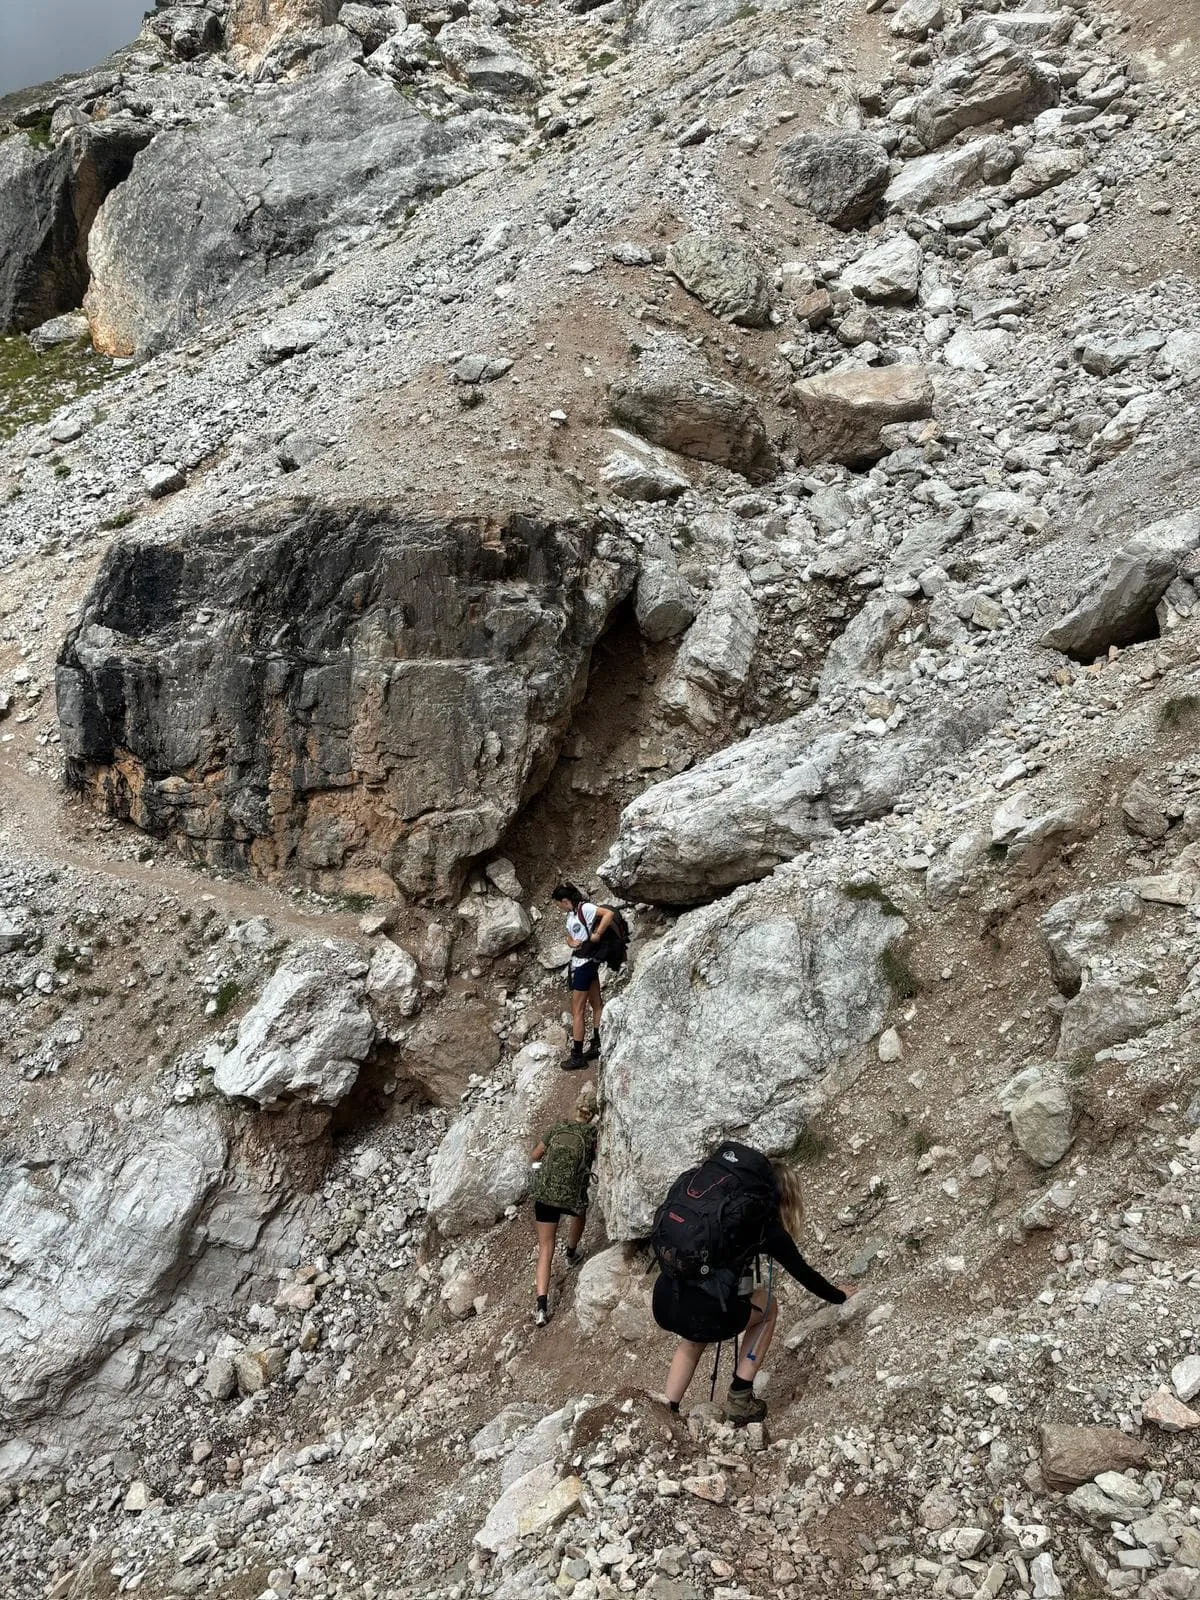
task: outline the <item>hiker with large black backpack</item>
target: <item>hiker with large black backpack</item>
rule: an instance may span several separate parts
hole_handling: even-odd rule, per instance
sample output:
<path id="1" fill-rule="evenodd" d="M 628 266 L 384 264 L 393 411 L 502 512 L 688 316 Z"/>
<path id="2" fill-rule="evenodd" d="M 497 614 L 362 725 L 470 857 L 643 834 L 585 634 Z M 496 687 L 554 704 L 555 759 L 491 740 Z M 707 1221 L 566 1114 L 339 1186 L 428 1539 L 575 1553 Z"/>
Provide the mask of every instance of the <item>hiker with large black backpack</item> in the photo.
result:
<path id="1" fill-rule="evenodd" d="M 569 1218 L 566 1234 L 566 1261 L 573 1268 L 580 1260 L 578 1249 L 585 1226 L 592 1166 L 596 1155 L 598 1106 L 595 1086 L 588 1082 L 581 1090 L 577 1100 L 575 1118 L 558 1122 L 546 1131 L 530 1157 L 535 1168 L 531 1191 L 534 1202 L 537 1248 L 535 1324 L 544 1327 L 550 1319 L 548 1299 L 553 1259 L 559 1223 L 564 1217 Z"/>
<path id="2" fill-rule="evenodd" d="M 665 1393 L 671 1409 L 677 1411 L 707 1346 L 724 1342 L 734 1341 L 734 1375 L 723 1405 L 724 1418 L 738 1426 L 764 1418 L 767 1407 L 752 1388 L 774 1334 L 779 1304 L 773 1292 L 773 1262 L 812 1293 L 833 1304 L 842 1304 L 854 1291 L 853 1285 L 834 1286 L 802 1258 L 793 1238 L 803 1225 L 803 1201 L 798 1178 L 791 1168 L 739 1143 L 724 1142 L 704 1163 L 681 1174 L 656 1213 L 652 1241 L 661 1271 L 652 1296 L 656 1323 L 681 1338 L 669 1370 Z M 755 1281 L 761 1257 L 768 1258 L 767 1284 Z"/>
<path id="3" fill-rule="evenodd" d="M 582 1070 L 601 1053 L 600 1031 L 603 1005 L 599 974 L 601 961 L 615 971 L 624 964 L 628 953 L 629 933 L 628 925 L 620 911 L 588 901 L 574 884 L 564 881 L 553 888 L 552 897 L 566 913 L 566 941 L 572 952 L 568 967 L 568 980 L 571 993 L 572 1027 L 572 1054 L 563 1064 L 564 1070 Z M 593 1020 L 592 1040 L 585 1052 L 584 1046 L 586 1011 L 590 1003 Z"/>

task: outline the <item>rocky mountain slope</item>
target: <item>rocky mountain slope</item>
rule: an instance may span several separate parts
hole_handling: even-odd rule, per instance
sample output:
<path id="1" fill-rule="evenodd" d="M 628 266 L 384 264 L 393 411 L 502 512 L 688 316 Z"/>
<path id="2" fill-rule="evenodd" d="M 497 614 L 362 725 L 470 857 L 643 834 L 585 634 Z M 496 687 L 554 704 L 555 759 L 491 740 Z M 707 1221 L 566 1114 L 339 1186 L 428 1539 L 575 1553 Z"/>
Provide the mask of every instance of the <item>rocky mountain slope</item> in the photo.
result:
<path id="1" fill-rule="evenodd" d="M 820 1596 L 1200 1597 L 1200 664 L 1199 22 L 1185 7 L 891 3 L 382 4 L 372 0 L 191 0 L 156 7 L 135 44 L 92 73 L 0 101 L 0 1194 L 0 1564 L 12 1596 L 217 1595 L 259 1600 Z M 728 1429 L 697 1379 L 681 1418 L 656 1402 L 671 1344 L 651 1324 L 645 1231 L 678 1167 L 729 1131 L 791 1156 L 806 1172 L 809 1258 L 862 1288 L 840 1312 L 786 1284 L 764 1428 Z M 548 888 L 565 872 L 629 908 L 636 954 L 605 1016 L 599 1185 L 581 1271 L 556 1266 L 551 1327 L 534 1331 L 527 1151 L 576 1090 L 561 1074 L 564 945 Z"/>

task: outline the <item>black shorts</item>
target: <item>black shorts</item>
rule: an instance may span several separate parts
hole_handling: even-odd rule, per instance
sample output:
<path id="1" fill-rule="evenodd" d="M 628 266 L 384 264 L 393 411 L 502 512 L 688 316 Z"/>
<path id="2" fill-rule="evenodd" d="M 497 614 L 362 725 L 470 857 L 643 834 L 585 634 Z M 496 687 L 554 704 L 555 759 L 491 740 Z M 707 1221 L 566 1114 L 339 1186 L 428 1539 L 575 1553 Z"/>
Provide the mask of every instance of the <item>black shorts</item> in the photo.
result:
<path id="1" fill-rule="evenodd" d="M 578 966 L 569 968 L 569 983 L 572 991 L 587 993 L 599 976 L 599 966 L 597 961 L 584 961 Z"/>
<path id="2" fill-rule="evenodd" d="M 564 1217 L 573 1217 L 579 1214 L 535 1200 L 534 1209 L 536 1222 L 557 1224 Z"/>
<path id="3" fill-rule="evenodd" d="M 707 1344 L 720 1342 L 738 1337 L 747 1327 L 754 1310 L 750 1297 L 736 1295 L 724 1310 L 718 1299 L 697 1286 L 680 1283 L 661 1274 L 654 1286 L 652 1305 L 655 1321 L 660 1327 L 690 1341 Z"/>

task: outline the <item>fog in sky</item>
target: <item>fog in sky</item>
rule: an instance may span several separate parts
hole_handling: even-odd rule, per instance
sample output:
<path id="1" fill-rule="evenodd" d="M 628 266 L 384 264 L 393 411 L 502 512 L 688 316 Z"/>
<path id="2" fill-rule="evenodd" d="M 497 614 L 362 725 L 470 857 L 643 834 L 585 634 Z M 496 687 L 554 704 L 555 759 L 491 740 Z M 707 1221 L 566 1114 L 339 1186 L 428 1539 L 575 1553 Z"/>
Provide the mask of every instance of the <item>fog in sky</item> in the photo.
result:
<path id="1" fill-rule="evenodd" d="M 130 43 L 139 32 L 142 15 L 153 6 L 153 0 L 0 0 L 0 94 L 93 66 L 118 46 Z"/>

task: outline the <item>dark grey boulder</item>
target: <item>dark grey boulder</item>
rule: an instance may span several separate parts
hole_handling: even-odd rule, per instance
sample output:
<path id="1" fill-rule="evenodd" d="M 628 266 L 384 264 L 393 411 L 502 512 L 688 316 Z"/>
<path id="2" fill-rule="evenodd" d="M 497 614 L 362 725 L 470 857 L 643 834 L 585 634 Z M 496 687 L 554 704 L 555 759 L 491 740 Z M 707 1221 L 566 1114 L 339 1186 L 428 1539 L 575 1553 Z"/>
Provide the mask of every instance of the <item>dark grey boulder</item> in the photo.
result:
<path id="1" fill-rule="evenodd" d="M 19 130 L 0 141 L 0 332 L 27 331 L 62 313 L 80 307 L 88 281 L 87 246 L 92 224 L 106 196 L 130 175 L 136 155 L 150 142 L 155 130 L 151 124 L 126 117 L 114 117 L 101 122 L 82 123 L 54 146 L 41 145 Z"/>
<path id="2" fill-rule="evenodd" d="M 143 31 L 159 40 L 171 56 L 178 60 L 193 60 L 220 49 L 223 39 L 222 22 L 218 10 L 204 4 L 163 4 L 146 19 Z"/>
<path id="3" fill-rule="evenodd" d="M 608 400 L 610 415 L 616 422 L 656 444 L 685 456 L 722 465 L 757 483 L 769 480 L 777 470 L 763 419 L 754 402 L 737 388 L 717 378 L 692 352 L 671 347 L 644 352 L 634 373 L 610 385 Z"/>
<path id="4" fill-rule="evenodd" d="M 767 324 L 770 314 L 770 297 L 765 275 L 748 250 L 735 240 L 702 233 L 684 234 L 671 246 L 667 256 L 667 266 L 683 287 L 716 316 L 746 327 L 761 327 Z"/>
<path id="5" fill-rule="evenodd" d="M 592 645 L 634 580 L 633 550 L 601 520 L 569 521 L 519 514 L 442 518 L 400 514 L 391 504 L 287 504 L 249 521 L 233 516 L 167 543 L 120 542 L 111 549 L 60 655 L 56 686 L 68 782 L 101 809 L 170 841 L 194 861 L 267 871 L 298 869 L 317 883 L 358 885 L 433 897 L 454 895 L 470 860 L 494 848 L 521 805 L 547 778 L 587 675 Z"/>
<path id="6" fill-rule="evenodd" d="M 786 142 L 778 152 L 773 177 L 776 189 L 790 202 L 812 213 L 817 219 L 842 229 L 849 229 L 866 218 L 881 199 L 889 181 L 890 165 L 887 151 L 878 140 L 865 133 L 848 131 L 835 133 L 805 132 Z"/>
<path id="7" fill-rule="evenodd" d="M 158 349 L 197 325 L 251 300 L 271 283 L 299 275 L 308 257 L 347 233 L 395 222 L 412 203 L 495 163 L 495 142 L 512 137 L 524 126 L 483 111 L 436 121 L 419 112 L 391 83 L 351 67 L 335 75 L 304 79 L 257 93 L 235 112 L 221 112 L 200 125 L 164 132 L 138 163 L 132 177 L 105 205 L 93 230 L 90 254 L 93 278 L 86 302 L 97 347 L 113 355 Z"/>

